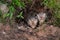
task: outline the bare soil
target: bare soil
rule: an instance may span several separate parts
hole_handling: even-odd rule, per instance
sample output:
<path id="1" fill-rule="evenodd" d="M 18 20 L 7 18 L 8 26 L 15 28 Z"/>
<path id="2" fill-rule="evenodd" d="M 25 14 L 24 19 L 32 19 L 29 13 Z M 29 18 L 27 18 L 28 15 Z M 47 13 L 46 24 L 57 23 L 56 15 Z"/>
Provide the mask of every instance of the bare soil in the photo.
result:
<path id="1" fill-rule="evenodd" d="M 13 27 L 8 24 L 4 25 L 1 23 L 0 24 L 0 40 L 60 40 L 60 28 L 56 27 L 52 25 L 50 25 L 44 24 L 40 26 L 35 29 L 30 28 L 28 29 L 27 29 L 23 27 L 23 29 L 18 29 L 18 26 L 15 26 Z"/>

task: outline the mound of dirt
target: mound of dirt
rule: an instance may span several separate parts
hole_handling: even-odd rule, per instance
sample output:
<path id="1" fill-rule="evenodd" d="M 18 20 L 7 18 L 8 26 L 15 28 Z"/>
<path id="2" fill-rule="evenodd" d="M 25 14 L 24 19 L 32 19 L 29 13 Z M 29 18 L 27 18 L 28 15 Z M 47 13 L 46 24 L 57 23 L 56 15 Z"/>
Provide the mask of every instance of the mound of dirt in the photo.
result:
<path id="1" fill-rule="evenodd" d="M 52 26 L 54 25 L 50 25 L 44 24 L 40 26 L 39 24 L 39 27 L 38 27 L 35 29 L 27 27 L 23 26 L 25 25 L 20 26 L 22 25 L 14 27 L 10 26 L 8 25 L 10 24 L 3 25 L 1 22 L 0 25 L 0 40 L 60 40 L 60 28 L 56 27 Z M 21 26 L 21 28 L 17 28 L 20 27 Z"/>

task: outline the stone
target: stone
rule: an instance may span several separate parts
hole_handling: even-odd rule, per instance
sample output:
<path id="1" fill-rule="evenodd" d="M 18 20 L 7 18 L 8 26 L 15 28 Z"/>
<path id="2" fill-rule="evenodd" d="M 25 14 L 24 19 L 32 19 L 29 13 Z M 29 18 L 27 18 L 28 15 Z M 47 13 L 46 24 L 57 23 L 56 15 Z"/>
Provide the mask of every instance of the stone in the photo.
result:
<path id="1" fill-rule="evenodd" d="M 12 2 L 12 0 L 7 0 L 7 2 Z"/>
<path id="2" fill-rule="evenodd" d="M 7 33 L 3 31 L 2 34 L 6 34 Z"/>
<path id="3" fill-rule="evenodd" d="M 8 10 L 7 4 L 2 4 L 1 2 L 0 7 L 0 11 L 3 13 L 8 13 L 9 9 Z"/>
<path id="4" fill-rule="evenodd" d="M 26 31 L 26 28 L 22 25 L 17 27 L 19 28 L 18 29 L 25 31 Z"/>

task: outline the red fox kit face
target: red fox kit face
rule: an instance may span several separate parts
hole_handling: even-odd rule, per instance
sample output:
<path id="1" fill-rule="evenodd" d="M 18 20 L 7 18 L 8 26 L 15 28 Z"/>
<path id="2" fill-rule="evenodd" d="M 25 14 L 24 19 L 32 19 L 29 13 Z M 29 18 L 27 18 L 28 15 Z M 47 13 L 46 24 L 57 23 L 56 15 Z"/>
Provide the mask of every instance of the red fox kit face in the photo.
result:
<path id="1" fill-rule="evenodd" d="M 42 13 L 40 13 L 37 15 L 38 19 L 40 22 L 41 23 L 43 23 L 45 21 L 46 17 L 46 13 L 40 12 Z"/>

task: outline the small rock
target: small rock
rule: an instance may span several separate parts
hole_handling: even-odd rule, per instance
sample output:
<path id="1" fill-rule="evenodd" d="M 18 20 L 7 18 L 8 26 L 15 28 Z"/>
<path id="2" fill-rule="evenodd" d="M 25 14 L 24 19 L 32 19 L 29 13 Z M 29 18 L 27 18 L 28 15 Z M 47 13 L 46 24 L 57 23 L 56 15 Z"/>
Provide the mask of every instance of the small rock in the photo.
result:
<path id="1" fill-rule="evenodd" d="M 12 2 L 12 0 L 7 0 L 7 2 Z"/>
<path id="2" fill-rule="evenodd" d="M 32 32 L 32 29 L 30 27 L 26 26 L 26 27 L 23 25 L 19 26 L 18 25 L 18 30 L 26 31 L 31 32 Z"/>
<path id="3" fill-rule="evenodd" d="M 3 31 L 2 34 L 6 34 L 7 33 Z"/>
<path id="4" fill-rule="evenodd" d="M 35 28 L 37 24 L 38 20 L 37 19 L 33 17 L 34 18 L 30 18 L 28 21 L 28 25 L 29 25 L 33 28 Z"/>
<path id="5" fill-rule="evenodd" d="M 25 31 L 26 31 L 27 27 L 26 29 L 24 25 L 20 25 L 22 26 L 18 26 L 18 29 Z"/>
<path id="6" fill-rule="evenodd" d="M 9 10 L 6 4 L 2 4 L 1 2 L 0 7 L 0 9 L 2 13 L 7 13 Z"/>
<path id="7" fill-rule="evenodd" d="M 40 12 L 42 13 L 37 14 L 37 18 L 38 18 L 40 24 L 42 24 L 45 20 L 47 16 L 46 13 Z"/>

